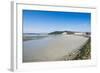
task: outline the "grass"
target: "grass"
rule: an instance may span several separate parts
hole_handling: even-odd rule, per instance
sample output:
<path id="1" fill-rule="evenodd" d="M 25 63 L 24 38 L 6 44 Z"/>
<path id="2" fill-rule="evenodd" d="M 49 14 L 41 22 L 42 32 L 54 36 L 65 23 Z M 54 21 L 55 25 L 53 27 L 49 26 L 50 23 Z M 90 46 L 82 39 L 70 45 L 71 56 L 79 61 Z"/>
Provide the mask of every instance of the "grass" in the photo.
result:
<path id="1" fill-rule="evenodd" d="M 81 48 L 83 49 L 80 49 L 80 53 L 72 60 L 84 60 L 92 58 L 91 57 L 91 38 L 89 38 L 85 45 Z"/>

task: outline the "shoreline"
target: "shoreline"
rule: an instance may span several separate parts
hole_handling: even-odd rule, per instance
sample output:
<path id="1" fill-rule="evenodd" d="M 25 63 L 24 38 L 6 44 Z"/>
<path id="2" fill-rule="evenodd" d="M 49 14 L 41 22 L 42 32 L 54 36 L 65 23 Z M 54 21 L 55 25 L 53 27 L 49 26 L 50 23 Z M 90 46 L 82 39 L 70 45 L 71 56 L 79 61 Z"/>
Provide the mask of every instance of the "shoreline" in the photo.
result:
<path id="1" fill-rule="evenodd" d="M 80 53 L 72 60 L 82 60 L 91 59 L 91 38 L 89 38 L 86 43 L 82 48 L 81 50 L 80 48 Z"/>
<path id="2" fill-rule="evenodd" d="M 46 61 L 64 61 L 73 60 L 73 57 L 74 59 L 77 55 L 78 54 L 81 52 L 79 51 L 81 47 L 83 47 L 86 42 L 88 39 L 89 38 L 81 37 L 82 36 L 67 35 L 66 36 L 64 35 L 62 36 L 58 36 L 50 37 L 45 39 L 37 40 L 28 41 L 24 43 L 23 58 L 23 62 L 39 62 L 43 61 L 41 62 Z"/>

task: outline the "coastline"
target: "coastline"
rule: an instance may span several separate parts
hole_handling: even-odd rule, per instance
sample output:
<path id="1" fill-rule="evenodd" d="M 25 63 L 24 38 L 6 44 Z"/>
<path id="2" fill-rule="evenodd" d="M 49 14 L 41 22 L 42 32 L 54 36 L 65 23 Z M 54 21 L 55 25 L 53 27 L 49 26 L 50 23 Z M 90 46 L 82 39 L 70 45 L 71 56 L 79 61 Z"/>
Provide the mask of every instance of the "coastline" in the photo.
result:
<path id="1" fill-rule="evenodd" d="M 80 53 L 72 60 L 82 60 L 91 59 L 91 38 L 89 38 L 86 43 L 82 48 L 81 50 L 80 48 Z"/>
<path id="2" fill-rule="evenodd" d="M 23 58 L 23 62 L 33 62 L 48 61 L 62 61 L 69 60 L 73 60 L 73 57 L 74 59 L 77 55 L 78 54 L 80 53 L 79 49 L 85 44 L 88 39 L 87 37 L 72 35 L 61 35 L 63 36 L 58 36 L 50 37 L 42 39 L 29 41 L 25 41 L 24 43 Z"/>

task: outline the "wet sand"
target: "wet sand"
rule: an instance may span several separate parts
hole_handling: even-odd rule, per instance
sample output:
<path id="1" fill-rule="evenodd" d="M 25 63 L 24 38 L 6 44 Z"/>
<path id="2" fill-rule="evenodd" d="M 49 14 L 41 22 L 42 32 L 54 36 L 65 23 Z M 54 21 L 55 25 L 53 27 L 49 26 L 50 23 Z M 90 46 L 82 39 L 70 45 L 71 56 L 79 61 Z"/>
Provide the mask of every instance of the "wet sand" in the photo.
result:
<path id="1" fill-rule="evenodd" d="M 86 42 L 88 39 L 88 37 L 81 36 L 71 35 L 59 35 L 57 36 L 49 36 L 45 38 L 37 40 L 24 41 L 23 44 L 23 62 L 31 62 L 46 61 L 56 61 L 69 60 L 73 59 L 77 54 L 81 48 Z"/>

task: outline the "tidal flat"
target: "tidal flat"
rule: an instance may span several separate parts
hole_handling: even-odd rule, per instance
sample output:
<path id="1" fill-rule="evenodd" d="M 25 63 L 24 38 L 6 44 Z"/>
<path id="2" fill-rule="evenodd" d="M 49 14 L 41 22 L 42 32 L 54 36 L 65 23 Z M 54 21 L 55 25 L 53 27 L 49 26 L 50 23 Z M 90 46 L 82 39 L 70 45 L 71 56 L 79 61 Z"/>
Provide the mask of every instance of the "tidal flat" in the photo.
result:
<path id="1" fill-rule="evenodd" d="M 62 61 L 73 60 L 77 55 L 78 54 L 81 52 L 79 51 L 84 45 L 88 41 L 89 37 L 80 36 L 74 35 L 47 35 L 44 37 L 40 38 L 40 34 L 37 39 L 35 36 L 35 39 L 31 39 L 26 41 L 24 39 L 23 44 L 23 62 L 34 62 L 49 61 Z"/>

